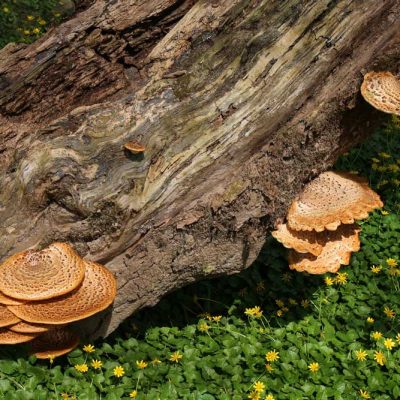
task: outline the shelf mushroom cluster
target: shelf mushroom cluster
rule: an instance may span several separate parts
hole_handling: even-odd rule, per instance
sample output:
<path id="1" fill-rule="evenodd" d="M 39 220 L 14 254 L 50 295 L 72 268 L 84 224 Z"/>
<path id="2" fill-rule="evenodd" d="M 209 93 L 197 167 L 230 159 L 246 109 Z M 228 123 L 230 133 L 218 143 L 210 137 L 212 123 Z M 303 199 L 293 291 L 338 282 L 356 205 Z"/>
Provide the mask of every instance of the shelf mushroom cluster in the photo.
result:
<path id="1" fill-rule="evenodd" d="M 360 250 L 359 229 L 354 221 L 366 218 L 371 210 L 384 206 L 378 195 L 369 187 L 367 181 L 353 174 L 329 171 L 321 174 L 307 185 L 297 199 L 292 203 L 287 216 L 287 222 L 279 225 L 272 235 L 287 248 L 289 248 L 289 267 L 298 271 L 303 271 L 313 274 L 321 274 L 327 272 L 337 272 L 341 265 L 349 265 L 351 253 Z"/>
<path id="2" fill-rule="evenodd" d="M 365 74 L 363 82 L 361 86 L 361 93 L 365 100 L 378 110 L 388 113 L 398 115 L 400 116 L 400 80 L 390 72 L 385 71 L 383 72 L 369 72 Z"/>
<path id="3" fill-rule="evenodd" d="M 64 243 L 55 243 L 40 251 L 29 250 L 14 255 L 5 260 L 0 267 L 0 344 L 13 344 L 30 342 L 33 353 L 39 358 L 47 358 L 51 356 L 57 356 L 67 353 L 77 346 L 79 342 L 79 336 L 69 328 L 68 324 L 91 316 L 107 308 L 114 300 L 116 293 L 116 282 L 112 273 L 104 267 L 96 263 L 84 260 L 68 245 Z"/>

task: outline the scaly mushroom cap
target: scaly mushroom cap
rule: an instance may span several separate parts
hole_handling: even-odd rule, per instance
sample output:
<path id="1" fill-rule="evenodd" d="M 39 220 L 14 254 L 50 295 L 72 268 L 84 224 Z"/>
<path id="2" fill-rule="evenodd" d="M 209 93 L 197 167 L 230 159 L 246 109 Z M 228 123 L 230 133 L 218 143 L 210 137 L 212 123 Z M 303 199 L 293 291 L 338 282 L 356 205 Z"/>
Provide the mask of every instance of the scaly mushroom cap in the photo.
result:
<path id="1" fill-rule="evenodd" d="M 75 333 L 65 327 L 58 327 L 42 334 L 35 339 L 31 343 L 31 350 L 34 355 L 39 359 L 44 359 L 56 357 L 63 355 L 71 351 L 78 346 L 79 342 L 79 336 Z"/>
<path id="2" fill-rule="evenodd" d="M 293 249 L 300 253 L 310 253 L 315 256 L 318 256 L 322 252 L 325 242 L 325 238 L 321 236 L 321 234 L 314 231 L 297 231 L 289 228 L 287 224 L 281 224 L 277 226 L 277 230 L 272 232 L 272 236 L 281 243 L 287 248 Z"/>
<path id="3" fill-rule="evenodd" d="M 20 333 L 14 332 L 10 330 L 7 328 L 0 328 L 0 344 L 4 344 L 11 345 L 15 344 L 24 343 L 30 341 L 39 335 L 39 333 Z"/>
<path id="4" fill-rule="evenodd" d="M 6 295 L 19 300 L 41 300 L 53 298 L 70 292 L 78 287 L 83 280 L 85 271 L 84 262 L 74 250 L 68 245 L 64 243 L 55 243 L 40 251 L 28 250 L 10 257 L 0 266 L 0 291 Z"/>
<path id="5" fill-rule="evenodd" d="M 331 231 L 336 230 L 341 223 L 346 224 L 352 224 L 355 220 L 367 218 L 369 212 L 376 208 L 382 207 L 383 204 L 377 193 L 370 189 L 366 180 L 352 174 L 341 172 L 335 172 L 329 171 L 322 174 L 308 184 L 307 184 L 297 200 L 292 203 L 287 216 L 288 225 L 291 229 L 309 231 L 313 230 L 320 232 L 326 229 Z"/>
<path id="6" fill-rule="evenodd" d="M 22 321 L 18 323 L 9 327 L 10 330 L 14 332 L 23 333 L 42 333 L 54 328 L 54 326 L 41 324 L 33 324 Z"/>
<path id="7" fill-rule="evenodd" d="M 316 257 L 311 254 L 300 254 L 292 250 L 289 253 L 289 265 L 290 269 L 294 269 L 301 272 L 307 272 L 311 274 L 322 274 L 328 272 L 337 272 L 341 265 L 348 265 L 350 261 L 351 253 L 359 250 L 360 246 L 359 233 L 360 229 L 355 225 L 343 225 L 333 232 L 326 232 L 326 243 L 320 255 Z"/>
<path id="8" fill-rule="evenodd" d="M 365 75 L 361 88 L 361 92 L 364 99 L 374 107 L 383 112 L 400 115 L 400 80 L 391 73 L 389 72 L 370 72 Z"/>
<path id="9" fill-rule="evenodd" d="M 23 301 L 11 298 L 12 297 L 7 296 L 0 292 L 0 304 L 5 305 L 20 305 L 25 303 L 25 301 Z"/>
<path id="10" fill-rule="evenodd" d="M 33 323 L 54 324 L 54 325 L 67 323 L 83 319 L 92 315 L 108 307 L 114 300 L 116 293 L 116 282 L 113 274 L 104 267 L 93 262 L 85 261 L 86 268 L 84 281 L 78 289 L 66 295 L 52 299 L 32 302 L 17 306 L 10 306 L 9 309 L 16 315 L 23 320 Z"/>
<path id="11" fill-rule="evenodd" d="M 131 141 L 124 144 L 124 148 L 130 151 L 131 153 L 136 154 L 142 153 L 145 151 L 145 147 L 143 145 L 136 141 Z"/>
<path id="12" fill-rule="evenodd" d="M 0 327 L 6 327 L 17 323 L 21 321 L 18 317 L 11 312 L 6 306 L 2 305 L 0 305 Z"/>

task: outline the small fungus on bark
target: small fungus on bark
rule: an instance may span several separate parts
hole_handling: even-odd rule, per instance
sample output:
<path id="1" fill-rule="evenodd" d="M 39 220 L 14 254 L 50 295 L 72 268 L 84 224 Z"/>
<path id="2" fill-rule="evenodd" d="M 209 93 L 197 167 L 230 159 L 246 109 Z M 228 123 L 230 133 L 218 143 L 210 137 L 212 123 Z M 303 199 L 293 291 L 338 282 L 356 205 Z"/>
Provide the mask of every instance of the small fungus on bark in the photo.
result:
<path id="1" fill-rule="evenodd" d="M 145 150 L 145 146 L 136 141 L 131 141 L 124 144 L 124 148 L 131 152 L 131 153 L 136 154 L 143 153 Z"/>

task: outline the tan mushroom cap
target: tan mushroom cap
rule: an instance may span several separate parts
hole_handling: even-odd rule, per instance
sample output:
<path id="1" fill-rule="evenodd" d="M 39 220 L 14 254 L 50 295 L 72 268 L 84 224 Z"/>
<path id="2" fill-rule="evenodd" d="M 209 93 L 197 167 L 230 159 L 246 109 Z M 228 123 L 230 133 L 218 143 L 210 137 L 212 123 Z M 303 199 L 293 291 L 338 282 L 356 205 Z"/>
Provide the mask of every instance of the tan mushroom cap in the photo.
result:
<path id="1" fill-rule="evenodd" d="M 365 75 L 361 88 L 361 92 L 364 99 L 374 107 L 383 112 L 400 115 L 400 80 L 390 72 L 370 72 Z"/>
<path id="2" fill-rule="evenodd" d="M 66 295 L 56 298 L 47 300 L 32 302 L 17 306 L 10 306 L 9 309 L 16 315 L 23 320 L 33 323 L 54 324 L 54 325 L 67 323 L 83 319 L 97 313 L 108 307 L 114 300 L 116 293 L 116 282 L 114 276 L 109 270 L 102 266 L 93 262 L 85 261 L 86 268 L 84 281 L 78 289 Z"/>
<path id="3" fill-rule="evenodd" d="M 0 344 L 7 344 L 11 345 L 15 344 L 24 343 L 32 340 L 40 334 L 38 333 L 20 333 L 14 332 L 10 330 L 7 328 L 0 328 Z"/>
<path id="4" fill-rule="evenodd" d="M 0 304 L 5 305 L 20 305 L 25 303 L 25 301 L 15 299 L 5 295 L 4 294 L 0 292 Z"/>
<path id="5" fill-rule="evenodd" d="M 130 151 L 131 153 L 136 154 L 143 153 L 145 150 L 145 146 L 136 141 L 131 141 L 124 144 L 124 148 Z"/>
<path id="6" fill-rule="evenodd" d="M 369 212 L 376 208 L 384 206 L 378 194 L 373 191 L 368 185 L 366 180 L 355 175 L 342 172 L 335 172 L 329 171 L 322 174 L 305 186 L 303 191 L 298 198 L 292 204 L 287 215 L 288 225 L 291 229 L 309 231 L 314 230 L 321 233 L 325 229 L 335 231 L 340 224 L 352 224 L 355 220 L 367 218 Z"/>
<path id="7" fill-rule="evenodd" d="M 320 255 L 316 257 L 311 254 L 300 254 L 292 250 L 289 253 L 289 268 L 302 272 L 307 272 L 311 274 L 322 274 L 328 272 L 337 272 L 341 265 L 348 265 L 349 263 L 352 252 L 358 251 L 360 247 L 359 233 L 360 229 L 355 225 L 343 225 L 333 232 L 326 232 L 327 237 L 327 241 Z"/>
<path id="8" fill-rule="evenodd" d="M 18 323 L 9 327 L 10 330 L 14 332 L 23 333 L 42 333 L 54 328 L 54 326 L 41 324 L 34 324 L 22 321 Z"/>
<path id="9" fill-rule="evenodd" d="M 46 359 L 52 357 L 57 357 L 65 354 L 71 351 L 78 346 L 79 342 L 79 336 L 74 332 L 65 327 L 58 327 L 42 334 L 35 339 L 31 343 L 31 350 L 34 355 L 39 359 Z"/>
<path id="10" fill-rule="evenodd" d="M 321 236 L 321 234 L 314 231 L 297 231 L 289 228 L 287 224 L 280 224 L 275 231 L 272 232 L 272 236 L 281 243 L 287 248 L 293 249 L 300 253 L 310 253 L 315 256 L 318 256 L 322 252 L 325 241 L 326 243 L 325 237 Z"/>
<path id="11" fill-rule="evenodd" d="M 17 323 L 21 321 L 18 317 L 11 312 L 5 305 L 0 305 L 0 328 L 9 326 Z"/>
<path id="12" fill-rule="evenodd" d="M 0 266 L 0 291 L 7 296 L 21 300 L 32 300 L 34 301 L 48 299 L 68 293 L 77 288 L 83 280 L 85 271 L 84 262 L 74 250 L 68 244 L 62 243 L 55 243 L 40 251 L 28 250 L 10 257 Z"/>

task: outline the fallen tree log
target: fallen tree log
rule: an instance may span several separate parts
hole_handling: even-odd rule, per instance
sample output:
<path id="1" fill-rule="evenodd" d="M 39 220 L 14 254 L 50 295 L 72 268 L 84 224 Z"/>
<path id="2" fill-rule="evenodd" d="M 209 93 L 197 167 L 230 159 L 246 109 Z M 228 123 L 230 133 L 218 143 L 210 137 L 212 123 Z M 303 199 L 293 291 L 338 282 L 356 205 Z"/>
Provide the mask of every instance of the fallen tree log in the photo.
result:
<path id="1" fill-rule="evenodd" d="M 339 155 L 366 137 L 383 116 L 363 101 L 358 94 L 363 71 L 387 69 L 397 72 L 400 57 L 399 2 L 395 0 L 380 2 L 369 0 L 258 0 L 198 1 L 192 0 L 106 1 L 98 0 L 30 46 L 10 44 L 0 51 L 0 185 L 0 259 L 32 246 L 39 248 L 55 241 L 68 241 L 86 258 L 103 263 L 116 274 L 119 288 L 113 309 L 85 326 L 93 336 L 109 334 L 126 318 L 138 309 L 156 304 L 163 295 L 191 282 L 207 277 L 240 272 L 254 261 L 274 223 L 285 215 L 292 200 L 308 180 L 330 167 Z M 132 155 L 122 146 L 133 139 L 146 147 L 144 154 Z"/>

